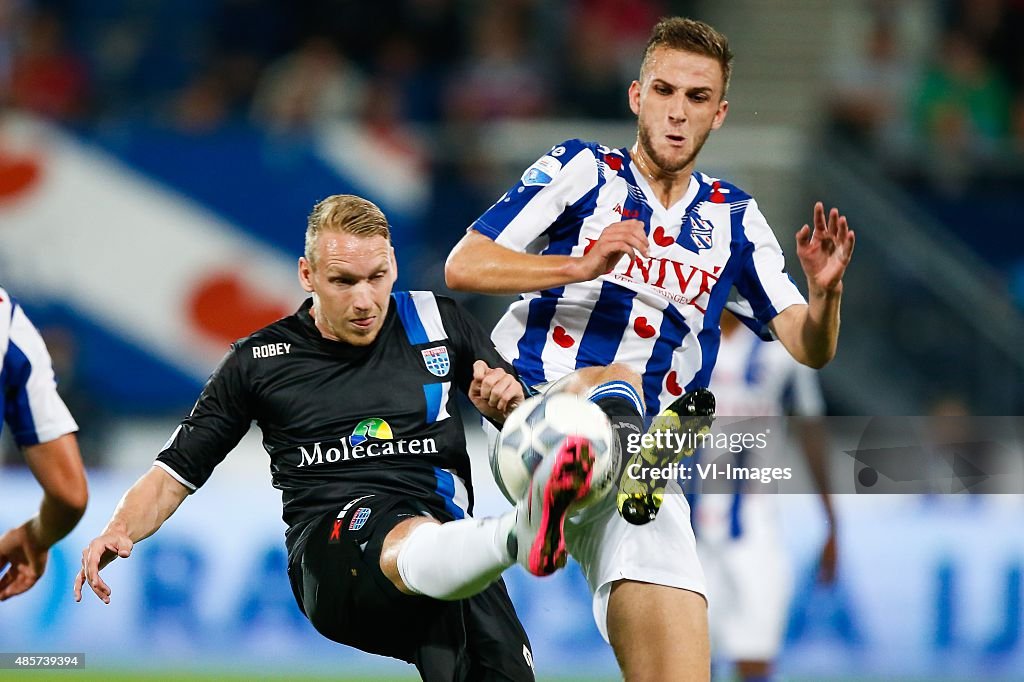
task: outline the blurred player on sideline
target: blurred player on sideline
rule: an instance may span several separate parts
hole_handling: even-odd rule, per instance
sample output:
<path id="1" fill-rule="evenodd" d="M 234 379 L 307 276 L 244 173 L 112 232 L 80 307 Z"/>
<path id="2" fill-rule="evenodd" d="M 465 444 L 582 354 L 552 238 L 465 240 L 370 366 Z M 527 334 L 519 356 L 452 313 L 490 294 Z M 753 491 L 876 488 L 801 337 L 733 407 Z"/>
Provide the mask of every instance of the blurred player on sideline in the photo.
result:
<path id="1" fill-rule="evenodd" d="M 781 649 L 792 586 L 792 571 L 784 547 L 775 493 L 753 494 L 740 488 L 728 493 L 689 495 L 698 551 L 707 579 L 710 598 L 709 616 L 712 646 L 717 656 L 735 662 L 737 675 L 745 682 L 766 682 L 772 679 L 773 661 Z M 727 310 L 721 317 L 722 339 L 710 386 L 716 397 L 718 416 L 755 417 L 798 416 L 794 436 L 799 442 L 821 499 L 827 522 L 827 535 L 820 557 L 819 580 L 827 585 L 835 581 L 837 545 L 835 516 L 829 493 L 825 428 L 818 418 L 824 415 L 824 403 L 815 371 L 794 361 L 780 344 L 763 342 Z M 751 482 L 730 482 L 729 487 L 747 485 Z"/>
<path id="2" fill-rule="evenodd" d="M 359 197 L 337 194 L 317 204 L 308 219 L 305 253 L 298 265 L 300 284 L 313 295 L 294 313 L 236 342 L 212 375 L 192 411 L 173 434 L 153 466 L 124 496 L 103 533 L 86 547 L 74 588 L 78 601 L 85 581 L 106 604 L 112 593 L 98 572 L 116 557 L 129 557 L 134 544 L 156 532 L 188 495 L 201 487 L 256 420 L 262 430 L 274 486 L 282 490 L 289 576 L 297 602 L 316 629 L 326 637 L 361 650 L 414 663 L 425 681 L 534 680 L 532 652 L 499 574 L 517 561 L 527 566 L 538 554 L 556 569 L 563 522 L 567 506 L 590 489 L 574 474 L 574 451 L 563 449 L 548 456 L 534 474 L 531 494 L 500 518 L 471 519 L 473 496 L 465 436 L 452 387 L 464 391 L 481 414 L 499 423 L 523 397 L 523 389 L 479 325 L 451 300 L 426 292 L 391 292 L 398 273 L 387 220 L 378 207 Z"/>
<path id="3" fill-rule="evenodd" d="M 820 368 L 834 356 L 838 335 L 842 277 L 853 253 L 854 235 L 838 211 L 815 204 L 812 224 L 797 231 L 797 253 L 806 276 L 809 304 L 786 273 L 781 247 L 753 198 L 732 184 L 695 171 L 696 158 L 708 136 L 725 122 L 732 55 L 726 37 L 704 22 L 672 17 L 655 25 L 636 80 L 629 86 L 628 101 L 639 122 L 634 146 L 618 149 L 573 139 L 556 145 L 523 173 L 521 180 L 485 212 L 452 251 L 446 265 L 446 281 L 451 288 L 490 294 L 521 294 L 491 333 L 499 350 L 531 387 L 551 382 L 577 371 L 624 366 L 640 377 L 639 388 L 628 380 L 615 387 L 625 399 L 610 415 L 621 440 L 643 428 L 643 411 L 656 415 L 686 393 L 707 387 L 718 347 L 718 318 L 733 286 L 751 306 L 758 325 L 772 329 L 795 359 Z M 630 500 L 663 501 L 656 521 L 626 513 L 632 524 L 619 517 L 614 502 L 586 510 L 587 521 L 572 525 L 568 540 L 571 554 L 580 562 L 594 596 L 594 614 L 599 631 L 611 643 L 626 680 L 701 681 L 710 677 L 705 585 L 684 497 L 679 493 L 662 496 L 658 483 L 621 479 Z"/>
<path id="4" fill-rule="evenodd" d="M 29 590 L 44 573 L 50 548 L 74 528 L 84 513 L 88 497 L 87 481 L 75 434 L 78 427 L 57 391 L 50 358 L 42 338 L 21 307 L 4 289 L 0 288 L 0 356 L 2 363 L 0 374 L 0 410 L 17 443 L 23 450 L 27 464 L 44 491 L 38 514 L 0 536 L 0 602 Z"/>

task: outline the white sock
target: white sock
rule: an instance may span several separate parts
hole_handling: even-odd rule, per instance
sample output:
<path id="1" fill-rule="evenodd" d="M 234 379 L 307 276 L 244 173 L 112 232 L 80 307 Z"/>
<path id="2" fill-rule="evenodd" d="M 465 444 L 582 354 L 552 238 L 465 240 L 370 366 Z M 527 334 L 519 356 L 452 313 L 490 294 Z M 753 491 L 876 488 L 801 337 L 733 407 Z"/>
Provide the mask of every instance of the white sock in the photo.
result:
<path id="1" fill-rule="evenodd" d="M 514 563 L 516 557 L 509 557 L 507 538 L 515 523 L 515 509 L 501 516 L 478 519 L 469 518 L 441 524 L 428 523 L 417 526 L 404 541 L 397 559 L 399 574 L 407 587 L 417 593 L 444 600 L 458 600 L 477 594 L 498 578 L 503 571 Z"/>

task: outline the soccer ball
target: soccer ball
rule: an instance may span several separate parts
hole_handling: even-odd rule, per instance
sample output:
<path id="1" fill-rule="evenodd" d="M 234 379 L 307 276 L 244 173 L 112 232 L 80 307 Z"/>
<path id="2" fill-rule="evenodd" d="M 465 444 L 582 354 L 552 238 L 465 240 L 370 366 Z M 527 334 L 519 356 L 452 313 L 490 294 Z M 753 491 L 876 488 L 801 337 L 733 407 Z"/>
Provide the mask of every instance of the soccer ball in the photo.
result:
<path id="1" fill-rule="evenodd" d="M 525 495 L 533 473 L 547 453 L 555 453 L 567 437 L 578 436 L 585 438 L 591 443 L 594 463 L 590 493 L 576 504 L 577 508 L 588 506 L 601 499 L 611 488 L 619 468 L 620 452 L 607 416 L 593 403 L 578 394 L 559 393 L 550 396 L 538 395 L 527 399 L 509 415 L 490 453 L 490 465 L 494 479 L 504 496 L 514 504 Z"/>

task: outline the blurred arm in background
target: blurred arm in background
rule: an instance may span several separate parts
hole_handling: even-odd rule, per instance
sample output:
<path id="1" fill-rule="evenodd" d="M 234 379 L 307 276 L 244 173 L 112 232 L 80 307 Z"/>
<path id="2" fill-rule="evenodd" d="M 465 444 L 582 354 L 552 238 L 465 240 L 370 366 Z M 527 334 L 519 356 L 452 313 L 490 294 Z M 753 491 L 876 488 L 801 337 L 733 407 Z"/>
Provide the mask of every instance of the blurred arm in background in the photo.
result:
<path id="1" fill-rule="evenodd" d="M 827 460 L 828 443 L 826 429 L 822 418 L 807 417 L 798 420 L 797 436 L 808 465 L 809 472 L 819 493 L 827 523 L 827 535 L 820 554 L 818 580 L 824 584 L 831 584 L 835 581 L 838 556 L 838 550 L 836 518 L 832 502 Z"/>
<path id="2" fill-rule="evenodd" d="M 0 349 L 3 359 L 0 390 L 0 407 L 17 443 L 23 450 L 28 466 L 44 491 L 38 514 L 0 535 L 0 571 L 5 571 L 0 578 L 0 602 L 29 590 L 44 573 L 50 548 L 72 530 L 84 513 L 88 497 L 87 483 L 75 433 L 78 427 L 57 392 L 50 358 L 42 338 L 22 309 L 4 290 L 0 288 Z"/>

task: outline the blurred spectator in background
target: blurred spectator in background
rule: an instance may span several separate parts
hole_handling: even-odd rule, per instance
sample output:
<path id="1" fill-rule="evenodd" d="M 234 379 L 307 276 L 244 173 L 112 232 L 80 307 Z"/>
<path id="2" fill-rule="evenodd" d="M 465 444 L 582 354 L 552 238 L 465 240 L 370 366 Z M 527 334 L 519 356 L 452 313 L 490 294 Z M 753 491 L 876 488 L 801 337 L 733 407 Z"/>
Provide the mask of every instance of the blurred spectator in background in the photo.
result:
<path id="1" fill-rule="evenodd" d="M 15 50 L 11 73 L 11 101 L 15 106 L 52 119 L 67 122 L 78 120 L 87 112 L 89 91 L 89 79 L 84 61 L 65 44 L 64 27 L 60 18 L 55 12 L 40 10 L 29 18 L 23 38 L 24 43 Z"/>
<path id="2" fill-rule="evenodd" d="M 628 114 L 622 95 L 632 80 L 623 76 L 620 70 L 618 56 L 610 46 L 614 44 L 615 36 L 614 27 L 594 16 L 584 14 L 573 26 L 573 31 L 567 34 L 565 70 L 561 73 L 562 83 L 559 88 L 559 94 L 562 99 L 562 113 L 581 118 L 619 119 Z"/>
<path id="3" fill-rule="evenodd" d="M 0 107 L 7 106 L 9 102 L 13 65 L 15 34 L 20 28 L 21 14 L 18 10 L 19 1 L 15 0 L 0 0 Z"/>
<path id="4" fill-rule="evenodd" d="M 895 22 L 886 13 L 879 13 L 874 18 L 869 29 L 864 50 L 853 59 L 845 58 L 839 61 L 833 69 L 833 89 L 828 103 L 832 132 L 850 143 L 883 155 L 892 151 L 892 145 L 901 146 L 910 86 L 914 74 L 906 53 L 902 49 Z"/>
<path id="5" fill-rule="evenodd" d="M 230 104 L 227 93 L 227 86 L 221 75 L 211 68 L 195 77 L 173 98 L 170 104 L 170 123 L 178 131 L 190 134 L 200 134 L 213 132 L 222 126 L 228 120 L 230 113 Z"/>
<path id="6" fill-rule="evenodd" d="M 944 35 L 933 62 L 926 71 L 915 97 L 913 115 L 916 132 L 925 146 L 934 151 L 942 153 L 986 156 L 1004 142 L 1009 131 L 1009 114 L 1010 92 L 1005 79 L 988 61 L 976 45 L 961 30 L 953 29 Z"/>
<path id="7" fill-rule="evenodd" d="M 641 58 L 652 26 L 662 17 L 669 14 L 666 3 L 659 0 L 577 0 L 571 4 L 568 26 L 570 35 L 582 30 L 596 37 L 603 36 L 604 42 L 600 45 L 616 63 L 620 78 L 628 85 L 635 77 L 635 65 Z M 676 3 L 672 13 L 683 16 L 689 14 L 689 3 Z M 621 97 L 621 92 L 616 94 Z"/>
<path id="8" fill-rule="evenodd" d="M 261 77 L 253 99 L 253 116 L 258 123 L 278 132 L 308 129 L 317 122 L 354 118 L 365 106 L 367 94 L 366 78 L 355 65 L 346 58 L 329 39 L 323 36 L 308 37 L 296 50 L 270 65 Z"/>
<path id="9" fill-rule="evenodd" d="M 777 493 L 758 491 L 758 485 L 732 480 L 723 485 L 712 480 L 702 482 L 708 494 L 688 494 L 699 556 L 705 571 L 710 596 L 709 617 L 712 644 L 719 656 L 735 664 L 737 677 L 743 682 L 762 682 L 773 679 L 774 663 L 782 649 L 793 584 L 793 568 L 787 555 Z M 828 586 L 836 580 L 838 549 L 836 517 L 831 499 L 828 464 L 828 440 L 824 423 L 825 407 L 817 372 L 795 361 L 780 343 L 764 341 L 744 327 L 735 315 L 724 310 L 721 317 L 721 343 L 709 387 L 716 397 L 716 416 L 744 418 L 732 428 L 753 430 L 747 418 L 795 416 L 799 419 L 767 422 L 793 428 L 783 442 L 797 441 L 814 485 L 819 494 L 826 523 L 826 536 L 819 553 L 818 580 Z M 784 453 L 751 449 L 737 454 L 701 451 L 697 456 L 709 463 L 713 455 L 717 466 L 729 462 L 737 466 L 778 466 Z"/>
<path id="10" fill-rule="evenodd" d="M 499 119 L 520 119 L 540 116 L 548 111 L 550 93 L 537 61 L 528 48 L 529 15 L 526 9 L 514 2 L 504 1 L 486 5 L 476 17 L 471 31 L 472 47 L 464 64 L 456 72 L 447 91 L 446 108 L 449 117 L 462 121 L 483 122 Z"/>
<path id="11" fill-rule="evenodd" d="M 50 547 L 70 532 L 77 524 L 85 510 L 88 494 L 86 478 L 75 434 L 77 425 L 57 392 L 51 361 L 42 338 L 22 309 L 5 290 L 0 289 L 0 354 L 3 370 L 0 374 L 0 408 L 16 442 L 23 450 L 25 461 L 43 490 L 43 498 L 37 514 L 22 524 L 0 535 L 0 602 L 29 590 L 45 572 Z"/>

